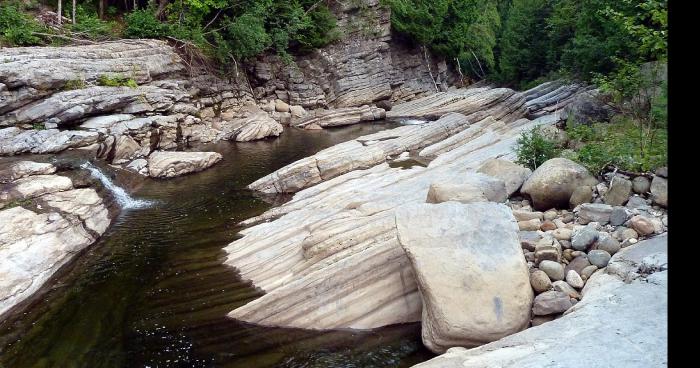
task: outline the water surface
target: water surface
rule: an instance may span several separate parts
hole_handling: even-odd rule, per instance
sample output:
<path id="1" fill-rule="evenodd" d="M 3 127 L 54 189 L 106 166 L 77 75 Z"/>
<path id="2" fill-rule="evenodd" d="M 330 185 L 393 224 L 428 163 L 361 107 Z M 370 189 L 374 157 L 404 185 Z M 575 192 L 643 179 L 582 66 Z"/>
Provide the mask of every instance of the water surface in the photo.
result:
<path id="1" fill-rule="evenodd" d="M 225 314 L 263 294 L 246 282 L 242 282 L 234 270 L 221 264 L 226 254 L 221 249 L 239 236 L 237 222 L 259 214 L 289 197 L 262 197 L 245 189 L 247 184 L 285 165 L 334 144 L 395 126 L 391 124 L 363 124 L 329 130 L 315 131 L 288 129 L 278 139 L 244 143 L 224 142 L 198 148 L 218 151 L 224 155 L 223 161 L 207 171 L 165 181 L 139 178 L 121 174 L 116 176 L 115 181 L 136 191 L 132 195 L 155 202 L 150 208 L 123 210 L 100 240 L 85 251 L 45 285 L 40 295 L 0 324 L 0 367 L 380 367 L 406 367 L 433 357 L 420 343 L 420 324 L 399 325 L 368 331 L 342 331 L 320 332 L 255 326 L 226 318 Z"/>

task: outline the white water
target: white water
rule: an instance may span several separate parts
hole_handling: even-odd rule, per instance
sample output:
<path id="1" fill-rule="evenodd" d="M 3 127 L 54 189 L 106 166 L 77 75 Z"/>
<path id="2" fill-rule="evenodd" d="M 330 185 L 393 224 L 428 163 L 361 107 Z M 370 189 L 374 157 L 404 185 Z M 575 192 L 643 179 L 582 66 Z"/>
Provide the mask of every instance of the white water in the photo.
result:
<path id="1" fill-rule="evenodd" d="M 404 125 L 418 125 L 426 123 L 428 121 L 423 120 L 413 119 L 404 119 L 406 120 L 401 120 L 400 123 Z"/>
<path id="2" fill-rule="evenodd" d="M 114 197 L 121 207 L 123 209 L 144 208 L 152 205 L 152 201 L 132 198 L 124 189 L 115 184 L 98 168 L 93 165 L 89 162 L 85 162 L 81 167 L 90 171 L 92 176 L 100 180 L 105 187 L 112 193 Z"/>

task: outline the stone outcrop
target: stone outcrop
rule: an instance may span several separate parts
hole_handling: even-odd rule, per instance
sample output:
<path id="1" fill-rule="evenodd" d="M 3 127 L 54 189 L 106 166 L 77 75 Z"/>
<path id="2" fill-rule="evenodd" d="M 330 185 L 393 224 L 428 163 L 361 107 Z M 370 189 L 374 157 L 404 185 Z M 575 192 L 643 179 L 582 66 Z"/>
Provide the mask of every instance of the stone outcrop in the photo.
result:
<path id="1" fill-rule="evenodd" d="M 668 335 L 667 331 L 668 307 L 666 296 L 668 292 L 667 236 L 658 236 L 624 249 L 615 255 L 605 269 L 594 273 L 583 290 L 583 298 L 562 317 L 474 349 L 452 348 L 442 355 L 413 367 L 419 368 L 480 367 L 603 367 L 612 366 L 619 367 L 664 366 L 668 364 L 667 351 Z"/>
<path id="2" fill-rule="evenodd" d="M 435 160 L 455 159 L 458 154 L 464 155 L 497 142 L 502 133 L 523 125 L 529 124 L 530 120 L 523 118 L 524 111 L 523 104 L 528 100 L 510 89 L 490 89 L 485 87 L 469 89 L 460 92 L 467 96 L 463 101 L 470 108 L 459 110 L 465 112 L 472 112 L 468 115 L 449 111 L 460 107 L 438 107 L 424 102 L 429 97 L 394 106 L 390 113 L 402 114 L 401 111 L 408 111 L 413 114 L 422 109 L 427 114 L 440 115 L 439 119 L 428 123 L 409 125 L 363 137 L 326 149 L 313 156 L 299 160 L 276 171 L 248 185 L 250 189 L 268 193 L 294 192 L 357 169 L 369 168 L 387 160 L 387 156 L 395 156 L 407 151 L 419 151 L 419 156 L 432 157 L 443 155 Z M 479 109 L 479 103 L 486 103 L 484 98 L 477 96 L 494 94 L 511 96 L 491 104 L 489 109 Z M 495 116 L 485 115 L 495 111 L 512 111 L 520 111 L 520 116 L 514 113 L 508 116 L 506 121 L 497 121 Z M 542 116 L 540 124 L 553 123 L 559 120 L 557 114 Z M 536 98 L 537 94 L 528 94 L 529 98 Z M 476 120 L 469 120 L 470 115 Z"/>
<path id="3" fill-rule="evenodd" d="M 429 93 L 434 93 L 436 88 L 428 68 L 431 70 L 438 89 L 445 90 L 459 78 L 449 70 L 446 63 L 430 55 L 427 59 L 419 48 L 405 46 L 403 42 L 394 42 L 390 28 L 390 10 L 377 0 L 362 0 L 358 1 L 329 3 L 331 10 L 336 17 L 341 39 L 332 44 L 297 58 L 292 66 L 287 66 L 275 56 L 261 57 L 250 69 L 256 97 L 262 100 L 280 99 L 292 105 L 299 105 L 307 109 L 354 107 L 385 101 L 405 101 Z"/>
<path id="4" fill-rule="evenodd" d="M 517 235 L 518 229 L 514 218 L 509 208 L 502 204 L 484 203 L 461 204 L 450 202 L 436 205 L 420 204 L 401 206 L 396 211 L 396 223 L 399 241 L 410 262 L 419 287 L 423 304 L 422 321 L 422 339 L 425 346 L 438 354 L 453 346 L 476 346 L 496 340 L 524 329 L 529 323 L 533 295 L 525 262 Z"/>
<path id="5" fill-rule="evenodd" d="M 259 112 L 238 121 L 233 121 L 233 126 L 239 126 L 231 134 L 230 139 L 241 142 L 257 140 L 269 137 L 278 137 L 284 130 L 283 126 L 271 118 L 263 112 Z"/>
<path id="6" fill-rule="evenodd" d="M 251 281 L 267 293 L 228 314 L 233 318 L 264 325 L 321 329 L 344 328 L 374 328 L 386 325 L 420 320 L 421 300 L 409 262 L 398 242 L 394 218 L 395 207 L 411 203 L 424 203 L 432 183 L 468 184 L 468 173 L 472 173 L 490 158 L 514 159 L 513 147 L 521 131 L 545 124 L 552 124 L 559 120 L 548 116 L 534 121 L 522 119 L 492 132 L 492 139 L 487 143 L 472 146 L 467 142 L 443 153 L 425 167 L 393 168 L 385 162 L 387 150 L 358 157 L 377 157 L 363 166 L 353 163 L 325 181 L 317 174 L 326 162 L 334 163 L 360 151 L 376 152 L 374 147 L 397 147 L 393 152 L 404 152 L 409 146 L 408 135 L 417 147 L 424 145 L 425 132 L 432 132 L 431 140 L 434 144 L 448 135 L 444 126 L 437 132 L 430 125 L 440 126 L 451 121 L 455 129 L 465 123 L 459 114 L 449 114 L 439 121 L 418 125 L 403 126 L 341 144 L 290 165 L 258 181 L 268 183 L 258 188 L 275 191 L 305 188 L 294 195 L 292 200 L 257 217 L 244 221 L 242 225 L 255 225 L 241 231 L 243 237 L 225 248 L 228 255 L 225 263 L 236 268 L 243 279 Z"/>
<path id="7" fill-rule="evenodd" d="M 222 158 L 221 154 L 214 152 L 208 152 L 156 151 L 151 154 L 148 159 L 148 170 L 149 176 L 156 178 L 169 178 L 195 172 L 202 171 L 219 162 Z"/>
<path id="8" fill-rule="evenodd" d="M 0 316 L 34 293 L 58 270 L 84 248 L 93 243 L 107 228 L 111 221 L 108 203 L 92 188 L 75 189 L 72 181 L 67 177 L 56 173 L 56 167 L 50 164 L 25 161 L 19 161 L 0 167 L 0 176 L 8 181 L 0 192 L 0 276 Z"/>
<path id="9" fill-rule="evenodd" d="M 592 186 L 597 184 L 598 182 L 584 167 L 570 160 L 563 158 L 554 158 L 545 162 L 535 170 L 522 186 L 521 192 L 527 194 L 532 198 L 534 208 L 540 210 L 546 210 L 552 208 L 565 208 L 569 206 L 569 202 L 573 193 L 579 186 L 588 185 Z"/>

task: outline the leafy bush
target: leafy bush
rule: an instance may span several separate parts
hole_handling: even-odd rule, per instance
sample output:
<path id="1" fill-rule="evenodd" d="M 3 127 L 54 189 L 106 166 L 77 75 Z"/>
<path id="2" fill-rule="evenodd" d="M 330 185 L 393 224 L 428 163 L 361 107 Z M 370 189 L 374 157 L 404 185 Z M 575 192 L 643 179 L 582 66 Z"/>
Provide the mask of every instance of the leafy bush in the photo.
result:
<path id="1" fill-rule="evenodd" d="M 647 172 L 667 164 L 667 133 L 665 129 L 657 128 L 647 134 L 639 128 L 639 123 L 627 117 L 617 116 L 611 124 L 600 123 L 589 126 L 581 125 L 567 129 L 570 138 L 584 144 L 569 158 L 580 163 L 593 173 L 599 173 L 609 165 L 614 166 L 622 170 L 636 172 Z"/>
<path id="2" fill-rule="evenodd" d="M 81 34 L 90 39 L 103 40 L 105 39 L 116 38 L 118 35 L 116 22 L 101 21 L 95 12 L 91 12 L 85 9 L 81 4 L 76 7 L 76 24 L 69 24 L 65 26 L 72 32 Z"/>
<path id="3" fill-rule="evenodd" d="M 17 2 L 8 2 L 0 5 L 0 47 L 4 44 L 11 46 L 27 46 L 41 44 L 41 39 L 33 32 L 47 32 L 44 28 L 30 16 L 24 13 L 22 5 Z"/>
<path id="4" fill-rule="evenodd" d="M 170 32 L 168 25 L 160 22 L 156 17 L 153 10 L 154 9 L 141 9 L 135 10 L 124 17 L 126 25 L 123 35 L 128 38 L 159 38 L 167 36 Z"/>
<path id="5" fill-rule="evenodd" d="M 546 138 L 542 133 L 538 127 L 527 132 L 522 133 L 517 142 L 516 148 L 517 160 L 516 162 L 522 165 L 534 170 L 546 161 L 559 155 L 560 151 L 555 142 Z"/>
<path id="6" fill-rule="evenodd" d="M 100 86 L 121 87 L 127 87 L 136 88 L 138 85 L 134 79 L 118 75 L 112 76 L 111 77 L 106 75 L 100 75 L 97 80 L 97 84 Z"/>

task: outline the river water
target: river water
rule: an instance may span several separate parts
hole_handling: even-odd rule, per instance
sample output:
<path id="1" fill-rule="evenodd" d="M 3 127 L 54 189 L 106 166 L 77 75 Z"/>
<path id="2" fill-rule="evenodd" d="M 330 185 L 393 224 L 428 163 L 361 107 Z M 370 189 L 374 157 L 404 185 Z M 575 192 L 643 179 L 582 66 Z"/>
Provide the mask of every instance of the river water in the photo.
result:
<path id="1" fill-rule="evenodd" d="M 249 183 L 287 164 L 338 143 L 396 126 L 392 123 L 358 125 L 319 131 L 286 130 L 278 139 L 241 143 L 224 142 L 197 148 L 223 153 L 224 160 L 207 171 L 165 181 L 148 179 L 127 180 L 119 175 L 115 182 L 132 182 L 133 197 L 153 202 L 150 207 L 123 210 L 102 237 L 47 283 L 38 297 L 0 323 L 0 368 L 40 367 L 406 367 L 431 358 L 432 354 L 421 345 L 419 323 L 392 326 L 370 331 L 338 331 L 322 332 L 254 326 L 227 318 L 225 314 L 263 294 L 249 283 L 241 281 L 235 270 L 222 264 L 225 254 L 222 249 L 238 237 L 238 222 L 259 214 L 290 197 L 262 197 L 245 189 Z"/>

